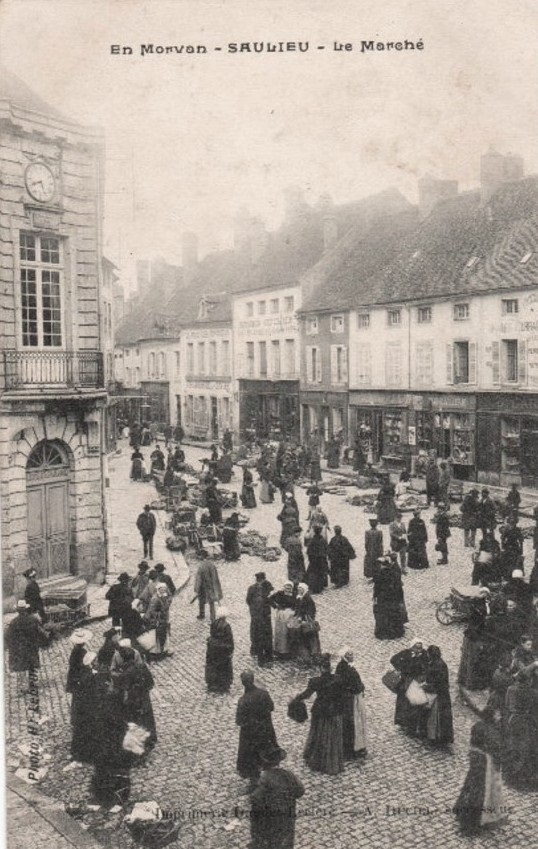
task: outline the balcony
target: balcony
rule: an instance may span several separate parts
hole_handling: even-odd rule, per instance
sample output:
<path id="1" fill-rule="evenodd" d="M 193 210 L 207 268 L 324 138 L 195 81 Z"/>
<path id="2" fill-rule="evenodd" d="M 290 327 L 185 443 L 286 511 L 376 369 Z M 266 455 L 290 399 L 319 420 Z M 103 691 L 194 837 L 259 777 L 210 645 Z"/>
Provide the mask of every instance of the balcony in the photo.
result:
<path id="1" fill-rule="evenodd" d="M 104 390 L 103 354 L 98 351 L 67 351 L 5 350 L 4 355 L 5 390 L 17 391 L 39 390 L 46 393 L 47 390 Z"/>

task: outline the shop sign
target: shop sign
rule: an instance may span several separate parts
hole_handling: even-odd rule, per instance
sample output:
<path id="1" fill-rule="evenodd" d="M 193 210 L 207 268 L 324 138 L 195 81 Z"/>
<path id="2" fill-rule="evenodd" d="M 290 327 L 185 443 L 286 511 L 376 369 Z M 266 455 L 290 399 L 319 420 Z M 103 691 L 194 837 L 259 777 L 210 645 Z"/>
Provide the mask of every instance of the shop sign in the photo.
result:
<path id="1" fill-rule="evenodd" d="M 419 407 L 415 406 L 415 409 L 431 410 L 447 412 L 451 411 L 472 410 L 476 409 L 476 401 L 474 393 L 469 395 L 433 395 L 423 396 Z"/>
<path id="2" fill-rule="evenodd" d="M 221 390 L 226 389 L 229 382 L 229 378 L 224 378 L 222 381 L 216 380 L 199 381 L 186 379 L 186 385 L 189 389 L 210 390 Z"/>
<path id="3" fill-rule="evenodd" d="M 298 328 L 298 322 L 294 314 L 286 315 L 282 315 L 270 316 L 265 318 L 241 320 L 237 324 L 239 333 L 244 336 L 253 335 L 261 335 L 272 334 L 282 332 L 297 332 Z"/>

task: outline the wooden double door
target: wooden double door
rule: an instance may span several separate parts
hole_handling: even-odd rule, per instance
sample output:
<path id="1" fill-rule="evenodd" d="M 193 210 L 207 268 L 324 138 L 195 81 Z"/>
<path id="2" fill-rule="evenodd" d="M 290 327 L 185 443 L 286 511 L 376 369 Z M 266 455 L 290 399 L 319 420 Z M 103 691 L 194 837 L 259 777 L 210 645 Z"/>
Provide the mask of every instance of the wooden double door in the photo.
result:
<path id="1" fill-rule="evenodd" d="M 30 563 L 41 578 L 70 573 L 69 514 L 69 480 L 54 478 L 49 480 L 45 478 L 35 482 L 29 482 L 27 488 L 28 522 L 28 554 Z"/>

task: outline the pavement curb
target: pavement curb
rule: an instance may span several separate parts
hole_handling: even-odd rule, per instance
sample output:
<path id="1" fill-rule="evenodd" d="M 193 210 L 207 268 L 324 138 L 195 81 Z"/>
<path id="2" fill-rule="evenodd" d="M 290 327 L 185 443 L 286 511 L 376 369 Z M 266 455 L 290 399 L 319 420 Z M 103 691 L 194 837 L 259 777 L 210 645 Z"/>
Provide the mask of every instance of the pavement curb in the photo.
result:
<path id="1" fill-rule="evenodd" d="M 76 849 L 102 849 L 102 844 L 96 840 L 94 836 L 80 826 L 77 821 L 67 814 L 60 803 L 42 793 L 34 786 L 25 784 L 25 782 L 13 775 L 8 774 L 6 778 L 6 788 L 21 800 L 21 804 L 28 807 L 38 815 L 43 821 L 43 830 L 36 837 L 36 841 L 53 832 L 58 848 L 62 844 L 57 838 L 58 834 L 68 844 Z"/>

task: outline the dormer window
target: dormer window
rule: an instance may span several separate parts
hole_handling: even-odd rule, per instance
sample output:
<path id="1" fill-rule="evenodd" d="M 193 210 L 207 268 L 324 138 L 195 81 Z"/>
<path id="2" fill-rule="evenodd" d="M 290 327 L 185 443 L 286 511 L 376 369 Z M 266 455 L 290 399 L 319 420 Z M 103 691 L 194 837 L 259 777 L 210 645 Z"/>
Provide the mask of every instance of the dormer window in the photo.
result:
<path id="1" fill-rule="evenodd" d="M 468 269 L 472 269 L 476 264 L 479 260 L 479 257 L 475 256 L 471 256 L 467 263 L 466 262 L 466 266 Z"/>
<path id="2" fill-rule="evenodd" d="M 198 319 L 203 320 L 207 318 L 208 308 L 207 302 L 204 298 L 199 301 L 198 312 Z"/>
<path id="3" fill-rule="evenodd" d="M 530 260 L 533 255 L 533 251 L 528 251 L 530 252 L 525 253 L 523 257 L 520 260 L 520 264 L 525 264 Z"/>
<path id="4" fill-rule="evenodd" d="M 331 333 L 344 333 L 344 316 L 340 314 L 337 315 L 331 315 L 330 321 Z"/>
<path id="5" fill-rule="evenodd" d="M 314 335 L 318 333 L 318 316 L 309 316 L 306 321 L 306 331 L 307 335 Z"/>

